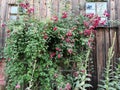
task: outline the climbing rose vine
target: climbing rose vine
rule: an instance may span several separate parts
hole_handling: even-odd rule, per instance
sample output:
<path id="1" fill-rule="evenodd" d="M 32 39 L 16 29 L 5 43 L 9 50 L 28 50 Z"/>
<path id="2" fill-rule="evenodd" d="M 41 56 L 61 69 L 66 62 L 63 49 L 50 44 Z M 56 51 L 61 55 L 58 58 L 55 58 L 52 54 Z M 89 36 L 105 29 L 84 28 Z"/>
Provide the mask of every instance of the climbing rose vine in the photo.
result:
<path id="1" fill-rule="evenodd" d="M 7 33 L 8 37 L 6 43 L 5 49 L 6 63 L 6 69 L 7 81 L 6 86 L 7 90 L 12 90 L 15 88 L 29 88 L 33 90 L 42 90 L 44 87 L 44 90 L 52 90 L 56 88 L 56 89 L 61 90 L 73 90 L 78 85 L 73 82 L 73 81 L 81 76 L 85 76 L 85 78 L 89 78 L 87 77 L 91 75 L 87 73 L 87 67 L 84 67 L 85 62 L 87 54 L 89 56 L 89 53 L 86 52 L 94 48 L 93 41 L 94 43 L 94 36 L 96 32 L 95 28 L 99 25 L 101 24 L 101 19 L 99 16 L 92 14 L 81 15 L 72 17 L 69 13 L 64 11 L 59 18 L 57 15 L 52 16 L 50 20 L 46 22 L 42 22 L 38 20 L 31 16 L 29 15 L 34 12 L 34 8 L 30 7 L 29 3 L 20 3 L 20 7 L 27 13 L 23 16 L 20 16 L 16 21 L 12 21 L 8 22 L 8 28 Z M 71 76 L 71 72 L 62 72 L 63 69 L 72 69 L 74 66 L 75 72 L 74 71 Z M 82 62 L 80 67 L 78 69 L 78 67 L 75 63 L 79 62 L 77 61 Z M 86 79 L 84 80 L 85 84 L 87 80 L 91 81 L 89 80 L 91 79 Z M 3 28 L 6 25 L 2 25 Z M 106 13 L 104 14 L 108 16 Z M 85 86 L 80 86 L 83 87 Z"/>

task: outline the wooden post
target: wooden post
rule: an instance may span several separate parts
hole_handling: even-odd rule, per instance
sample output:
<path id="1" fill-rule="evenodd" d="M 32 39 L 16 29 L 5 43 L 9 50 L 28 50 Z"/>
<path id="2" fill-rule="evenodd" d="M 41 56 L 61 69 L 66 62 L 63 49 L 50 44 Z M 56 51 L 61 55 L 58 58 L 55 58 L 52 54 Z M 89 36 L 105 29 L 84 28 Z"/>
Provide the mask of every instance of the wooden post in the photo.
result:
<path id="1" fill-rule="evenodd" d="M 120 0 L 116 0 L 116 4 L 117 12 L 117 18 L 120 22 L 120 6 L 119 8 L 120 4 Z M 120 26 L 119 26 L 117 34 L 118 36 L 118 45 L 117 43 L 118 51 L 118 57 L 120 57 Z"/>
<path id="2" fill-rule="evenodd" d="M 103 62 L 104 58 L 104 56 L 103 52 L 105 52 L 104 49 L 104 32 L 102 28 L 97 28 L 96 37 L 96 49 L 97 53 L 96 51 L 97 55 L 97 73 L 98 83 L 100 81 L 102 72 L 104 68 L 104 62 L 103 64 L 104 60 Z"/>

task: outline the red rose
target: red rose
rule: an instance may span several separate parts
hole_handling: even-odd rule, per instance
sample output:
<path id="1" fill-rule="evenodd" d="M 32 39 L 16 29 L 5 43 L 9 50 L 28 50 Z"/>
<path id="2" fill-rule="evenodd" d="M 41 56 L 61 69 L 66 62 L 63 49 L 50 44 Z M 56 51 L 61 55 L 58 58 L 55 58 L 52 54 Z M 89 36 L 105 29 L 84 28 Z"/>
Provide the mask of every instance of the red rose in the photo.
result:
<path id="1" fill-rule="evenodd" d="M 57 27 L 54 27 L 53 30 L 56 31 L 57 29 Z"/>
<path id="2" fill-rule="evenodd" d="M 25 9 L 29 8 L 26 6 L 29 6 L 23 3 L 20 3 L 19 6 Z"/>
<path id="3" fill-rule="evenodd" d="M 10 33 L 10 30 L 7 30 L 7 33 Z"/>
<path id="4" fill-rule="evenodd" d="M 85 21 L 84 22 L 84 26 L 87 27 L 89 26 L 89 23 Z"/>
<path id="5" fill-rule="evenodd" d="M 44 38 L 45 40 L 49 37 L 45 34 L 43 38 Z"/>
<path id="6" fill-rule="evenodd" d="M 91 14 L 87 14 L 86 16 L 91 19 L 92 18 L 94 17 L 94 13 L 89 13 Z"/>
<path id="7" fill-rule="evenodd" d="M 58 51 L 60 51 L 60 49 L 58 48 L 55 49 Z"/>
<path id="8" fill-rule="evenodd" d="M 70 31 L 66 33 L 66 36 L 72 36 L 72 32 Z"/>
<path id="9" fill-rule="evenodd" d="M 68 16 L 66 12 L 63 12 L 62 14 L 62 18 L 67 18 L 67 16 Z"/>
<path id="10" fill-rule="evenodd" d="M 1 26 L 2 26 L 3 28 L 7 25 L 3 23 Z"/>
<path id="11" fill-rule="evenodd" d="M 84 35 L 88 35 L 89 36 L 92 32 L 92 30 L 87 29 L 84 31 Z"/>
<path id="12" fill-rule="evenodd" d="M 26 9 L 31 6 L 30 5 L 29 3 L 26 3 Z"/>
<path id="13" fill-rule="evenodd" d="M 34 12 L 34 8 L 31 8 L 27 10 L 28 14 L 29 14 Z"/>
<path id="14" fill-rule="evenodd" d="M 68 42 L 69 44 L 70 40 L 69 38 L 68 38 L 66 38 L 66 42 Z"/>
<path id="15" fill-rule="evenodd" d="M 53 58 L 56 54 L 57 53 L 53 52 L 50 54 L 50 58 Z"/>
<path id="16" fill-rule="evenodd" d="M 110 15 L 105 9 L 104 16 L 109 17 Z"/>

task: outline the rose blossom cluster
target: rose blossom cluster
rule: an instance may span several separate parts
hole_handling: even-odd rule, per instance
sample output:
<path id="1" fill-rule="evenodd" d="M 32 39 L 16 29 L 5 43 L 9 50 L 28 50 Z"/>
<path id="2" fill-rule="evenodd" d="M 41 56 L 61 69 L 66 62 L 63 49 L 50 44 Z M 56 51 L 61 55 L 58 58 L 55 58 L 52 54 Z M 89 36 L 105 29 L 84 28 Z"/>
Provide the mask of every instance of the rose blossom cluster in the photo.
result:
<path id="1" fill-rule="evenodd" d="M 34 8 L 31 8 L 29 3 L 20 3 L 19 6 L 27 11 L 28 14 L 30 14 L 34 12 Z"/>
<path id="2" fill-rule="evenodd" d="M 101 20 L 101 17 L 97 16 L 99 15 L 95 15 L 92 13 L 88 14 L 84 14 L 86 15 L 84 16 L 88 18 L 88 20 L 85 20 L 83 23 L 85 27 L 84 34 L 86 36 L 90 36 L 91 34 L 95 34 L 96 33 L 95 28 L 99 26 L 100 24 L 100 26 L 104 26 L 106 24 L 106 20 Z M 88 44 L 89 48 L 92 48 L 91 44 L 93 41 L 92 39 L 91 41 L 91 37 L 88 41 Z M 106 10 L 103 15 L 106 17 L 109 17 L 110 16 L 108 12 Z"/>
<path id="3" fill-rule="evenodd" d="M 72 36 L 74 35 L 72 34 L 72 30 L 69 30 L 68 32 L 67 31 L 65 37 L 60 38 L 67 43 L 72 43 L 74 40 L 71 39 Z M 58 47 L 55 48 L 56 51 L 55 52 L 52 52 L 50 53 L 50 58 L 53 58 L 53 57 L 57 56 L 58 59 L 60 59 L 62 57 L 62 54 L 61 54 L 61 49 Z M 51 19 L 54 23 L 57 23 L 59 19 L 57 16 L 54 16 Z M 61 17 L 62 19 L 66 19 L 68 16 L 67 12 L 63 12 Z M 68 54 L 72 54 L 73 52 L 72 48 L 69 48 L 67 49 Z M 56 26 L 53 27 L 53 31 L 57 31 L 58 30 L 58 27 Z M 45 36 L 44 36 L 45 37 Z M 45 39 L 45 38 L 44 39 Z"/>
<path id="4" fill-rule="evenodd" d="M 88 14 L 83 15 L 89 19 L 87 21 L 86 19 L 83 23 L 86 29 L 84 31 L 84 35 L 89 35 L 94 32 L 95 32 L 94 29 L 100 25 L 101 26 L 102 24 L 102 26 L 106 24 L 106 20 L 101 20 L 101 17 L 97 16 L 99 15 L 95 15 L 92 13 Z M 106 17 L 109 17 L 110 15 L 105 9 L 105 12 L 102 14 Z"/>

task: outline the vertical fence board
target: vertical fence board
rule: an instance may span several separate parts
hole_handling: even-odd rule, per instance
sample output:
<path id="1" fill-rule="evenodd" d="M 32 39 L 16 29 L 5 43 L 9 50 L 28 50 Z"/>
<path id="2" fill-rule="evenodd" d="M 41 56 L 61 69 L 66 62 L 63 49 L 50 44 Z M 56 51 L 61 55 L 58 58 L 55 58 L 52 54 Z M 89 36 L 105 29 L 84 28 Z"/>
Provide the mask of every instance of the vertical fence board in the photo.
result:
<path id="1" fill-rule="evenodd" d="M 72 8 L 73 12 L 75 15 L 79 15 L 80 13 L 80 8 L 79 10 L 80 7 L 79 6 L 80 0 L 72 0 Z"/>
<path id="2" fill-rule="evenodd" d="M 36 18 L 37 16 L 37 19 L 40 19 L 40 0 L 34 0 L 34 14 Z"/>
<path id="3" fill-rule="evenodd" d="M 120 4 L 120 0 L 118 0 L 116 1 L 117 5 L 117 13 L 118 13 L 117 17 L 120 22 L 120 6 L 119 8 Z M 120 58 L 120 27 L 119 25 L 118 34 L 118 55 Z"/>
<path id="4" fill-rule="evenodd" d="M 41 0 L 40 3 L 40 15 L 42 19 L 44 18 L 45 19 L 47 15 L 47 11 L 46 4 L 46 0 Z"/>
<path id="5" fill-rule="evenodd" d="M 97 58 L 97 71 L 98 75 L 97 73 L 98 77 L 97 76 L 99 82 L 99 79 L 100 81 L 102 71 L 103 69 L 103 38 L 104 40 L 103 35 L 103 31 L 100 29 L 99 29 L 96 34 L 96 44 Z"/>
<path id="6" fill-rule="evenodd" d="M 105 48 L 106 46 L 105 53 L 105 60 L 109 59 L 108 58 L 108 52 L 110 45 L 110 38 L 109 34 L 110 32 L 108 28 L 105 30 Z M 105 64 L 106 66 L 106 61 Z"/>
<path id="7" fill-rule="evenodd" d="M 115 17 L 116 15 L 115 11 L 116 13 L 115 5 L 115 0 L 109 0 L 109 4 L 110 16 L 110 20 L 115 20 L 117 18 Z M 111 26 L 113 26 L 112 24 Z"/>
<path id="8" fill-rule="evenodd" d="M 79 10 L 80 8 L 80 14 L 84 14 L 85 12 L 85 6 L 86 0 L 80 0 L 79 4 L 80 4 Z"/>
<path id="9" fill-rule="evenodd" d="M 52 13 L 51 11 L 52 15 L 58 15 L 59 13 L 59 6 L 60 0 L 53 0 L 52 3 Z"/>
<path id="10" fill-rule="evenodd" d="M 47 18 L 50 18 L 51 16 L 51 4 L 52 4 L 51 0 L 47 0 L 46 4 L 47 2 Z"/>

